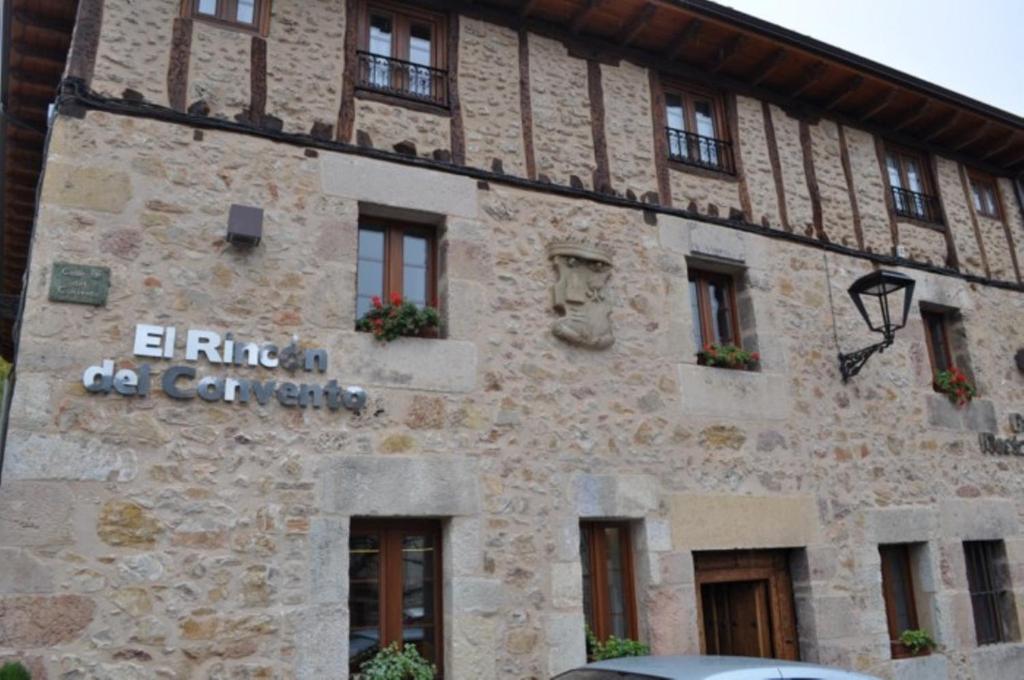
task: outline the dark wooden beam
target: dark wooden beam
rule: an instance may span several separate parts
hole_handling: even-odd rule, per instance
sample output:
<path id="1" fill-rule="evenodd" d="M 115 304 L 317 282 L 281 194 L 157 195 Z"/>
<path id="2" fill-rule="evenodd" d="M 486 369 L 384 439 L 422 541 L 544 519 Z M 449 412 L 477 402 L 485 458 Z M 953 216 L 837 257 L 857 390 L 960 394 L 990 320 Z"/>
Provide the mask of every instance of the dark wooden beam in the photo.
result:
<path id="1" fill-rule="evenodd" d="M 601 4 L 602 0 L 585 0 L 585 2 L 572 17 L 569 23 L 570 31 L 573 35 L 578 35 L 583 28 L 587 20 L 591 15 Z"/>
<path id="2" fill-rule="evenodd" d="M 923 134 L 923 137 L 929 141 L 933 141 L 941 136 L 958 123 L 961 116 L 961 111 L 954 111 L 935 127 Z"/>
<path id="3" fill-rule="evenodd" d="M 522 17 L 528 17 L 536 7 L 540 0 L 525 0 L 521 5 L 519 9 L 519 15 Z"/>
<path id="4" fill-rule="evenodd" d="M 758 85 L 778 66 L 783 62 L 787 54 L 786 48 L 779 48 L 774 51 L 757 64 L 751 72 L 747 76 L 748 80 L 754 85 Z"/>
<path id="5" fill-rule="evenodd" d="M 864 78 L 858 75 L 851 78 L 842 85 L 824 102 L 822 106 L 824 110 L 828 111 L 836 107 L 844 100 L 858 90 L 863 84 Z"/>
<path id="6" fill-rule="evenodd" d="M 824 62 L 818 61 L 803 70 L 795 87 L 790 93 L 790 97 L 798 97 L 822 78 L 827 68 Z"/>
<path id="7" fill-rule="evenodd" d="M 1015 141 L 1016 133 L 1012 132 L 1005 137 L 1001 143 L 987 152 L 981 157 L 984 161 L 999 155 L 1012 146 Z"/>
<path id="8" fill-rule="evenodd" d="M 1007 167 L 1012 167 L 1024 163 L 1024 151 L 1018 151 L 1016 155 L 1011 157 L 1009 161 L 1001 164 Z"/>
<path id="9" fill-rule="evenodd" d="M 704 24 L 700 19 L 694 19 L 678 33 L 669 43 L 664 52 L 664 58 L 670 61 L 674 61 L 679 57 L 689 44 L 695 40 L 703 28 Z"/>
<path id="10" fill-rule="evenodd" d="M 901 131 L 914 124 L 927 115 L 930 111 L 932 106 L 931 101 L 922 96 L 918 101 L 914 108 L 914 112 L 893 128 L 896 131 Z"/>
<path id="11" fill-rule="evenodd" d="M 24 33 L 25 29 L 31 29 L 48 34 L 52 38 L 69 41 L 74 27 L 73 21 L 62 20 L 23 10 L 14 10 L 12 14 L 11 28 L 12 32 L 12 37 L 17 38 Z"/>
<path id="12" fill-rule="evenodd" d="M 953 148 L 958 151 L 962 150 L 972 145 L 981 139 L 984 135 L 988 133 L 990 126 L 990 121 L 986 120 L 976 127 L 974 132 L 972 133 L 960 143 L 956 144 Z"/>
<path id="13" fill-rule="evenodd" d="M 885 96 L 874 103 L 862 112 L 859 116 L 862 120 L 867 120 L 875 116 L 880 113 L 890 105 L 899 93 L 898 89 L 892 87 Z"/>
<path id="14" fill-rule="evenodd" d="M 646 28 L 657 9 L 656 5 L 652 3 L 647 3 L 642 7 L 624 27 L 617 37 L 617 42 L 621 45 L 627 46 L 632 43 L 642 30 Z"/>
<path id="15" fill-rule="evenodd" d="M 738 33 L 725 41 L 716 51 L 716 55 L 706 68 L 712 73 L 716 73 L 722 69 L 735 55 L 745 39 L 744 34 Z"/>

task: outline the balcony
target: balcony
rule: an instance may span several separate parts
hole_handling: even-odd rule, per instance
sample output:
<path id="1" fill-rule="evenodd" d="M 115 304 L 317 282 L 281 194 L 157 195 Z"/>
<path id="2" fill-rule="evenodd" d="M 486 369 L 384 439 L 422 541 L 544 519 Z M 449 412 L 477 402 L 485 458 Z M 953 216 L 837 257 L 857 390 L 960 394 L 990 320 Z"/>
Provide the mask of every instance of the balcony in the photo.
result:
<path id="1" fill-rule="evenodd" d="M 385 56 L 359 51 L 357 55 L 358 59 L 358 78 L 357 83 L 359 88 L 413 101 L 426 103 L 448 108 L 448 71 Z"/>
<path id="2" fill-rule="evenodd" d="M 943 220 L 939 204 L 936 197 L 896 187 L 891 187 L 894 211 L 897 216 L 918 220 L 935 224 L 942 224 Z"/>
<path id="3" fill-rule="evenodd" d="M 731 174 L 735 173 L 732 144 L 723 140 L 703 136 L 672 128 L 666 128 L 670 161 L 713 171 Z"/>

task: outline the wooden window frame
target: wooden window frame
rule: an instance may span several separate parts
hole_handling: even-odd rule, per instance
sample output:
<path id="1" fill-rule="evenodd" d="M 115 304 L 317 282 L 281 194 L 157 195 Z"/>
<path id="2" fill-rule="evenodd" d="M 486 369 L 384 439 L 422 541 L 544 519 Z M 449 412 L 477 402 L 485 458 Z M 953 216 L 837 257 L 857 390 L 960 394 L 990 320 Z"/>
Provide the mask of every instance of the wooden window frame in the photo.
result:
<path id="1" fill-rule="evenodd" d="M 1005 543 L 1001 540 L 985 540 L 981 541 L 964 541 L 963 545 L 968 583 L 968 591 L 975 625 L 976 641 L 979 646 L 1017 642 L 1019 638 L 1018 622 L 1005 619 L 1000 600 L 1008 597 L 1013 610 L 1012 614 L 1015 620 L 1017 615 L 1014 593 L 1010 584 L 1004 580 L 1000 583 L 999 575 L 996 571 L 996 559 L 1005 559 Z M 979 611 L 975 604 L 975 599 L 980 597 L 988 598 L 988 605 L 993 618 L 994 638 L 984 638 L 978 625 Z M 993 556 L 996 551 L 1002 551 L 1002 556 Z M 981 585 L 983 589 L 975 589 L 974 585 Z M 975 573 L 979 568 L 981 573 Z M 979 579 L 984 582 L 979 584 Z"/>
<path id="2" fill-rule="evenodd" d="M 660 106 L 655 108 L 657 122 L 661 129 L 655 130 L 655 134 L 664 140 L 664 150 L 666 162 L 671 168 L 703 176 L 738 181 L 729 112 L 725 93 L 708 87 L 671 79 L 660 80 L 657 87 L 660 91 L 653 99 L 659 102 Z M 669 95 L 679 96 L 683 101 L 686 119 L 684 132 L 696 135 L 696 111 L 693 104 L 694 100 L 710 100 L 715 128 L 715 136 L 710 138 L 721 143 L 720 153 L 728 156 L 720 161 L 720 167 L 681 161 L 671 156 L 671 146 L 668 142 L 668 130 L 678 130 L 669 127 L 667 112 Z"/>
<path id="3" fill-rule="evenodd" d="M 688 127 L 683 131 L 698 134 L 696 128 L 696 111 L 693 103 L 695 99 L 702 100 L 707 100 L 711 102 L 716 135 L 714 139 L 729 142 L 729 129 L 724 97 L 722 93 L 712 89 L 678 82 L 670 81 L 663 86 L 663 92 L 665 96 L 665 115 L 667 128 L 667 99 L 669 95 L 676 95 L 683 99 L 686 116 L 686 125 L 693 127 Z"/>
<path id="4" fill-rule="evenodd" d="M 701 346 L 696 349 L 700 352 L 707 344 L 718 344 L 718 340 L 714 338 L 714 322 L 712 316 L 708 282 L 715 282 L 727 288 L 730 308 L 730 320 L 734 337 L 731 344 L 742 349 L 742 334 L 740 329 L 738 309 L 736 295 L 736 284 L 735 277 L 729 274 L 697 268 L 690 268 L 688 274 L 688 282 L 696 282 L 697 286 L 698 308 L 698 318 L 692 321 L 700 327 Z"/>
<path id="5" fill-rule="evenodd" d="M 621 521 L 585 521 L 580 524 L 581 539 L 587 542 L 590 560 L 589 567 L 591 582 L 591 599 L 594 620 L 588 624 L 596 637 L 601 641 L 607 640 L 611 633 L 611 615 L 607 598 L 607 581 L 606 560 L 607 548 L 604 537 L 604 528 L 615 528 L 619 530 L 620 540 L 620 550 L 623 557 L 623 570 L 625 610 L 629 638 L 638 640 L 638 621 L 635 585 L 634 554 L 630 523 Z"/>
<path id="6" fill-rule="evenodd" d="M 896 156 L 902 187 L 893 187 L 888 174 L 888 165 L 886 161 L 886 181 L 890 188 L 899 188 L 910 191 L 907 171 L 904 159 L 911 158 L 917 162 L 920 170 L 923 194 L 933 198 L 938 198 L 931 170 L 929 157 L 927 153 L 906 147 L 887 143 L 884 148 L 887 159 L 889 155 Z"/>
<path id="7" fill-rule="evenodd" d="M 217 15 L 211 15 L 199 12 L 200 0 L 181 0 L 181 16 L 209 23 L 224 28 L 257 34 L 266 37 L 269 31 L 272 0 L 255 0 L 254 15 L 254 24 L 243 23 L 231 18 L 237 16 L 237 0 L 216 0 L 217 6 Z"/>
<path id="8" fill-rule="evenodd" d="M 359 0 L 358 11 L 358 32 L 356 51 L 369 52 L 370 28 L 370 16 L 375 13 L 389 16 L 392 22 L 393 32 L 390 58 L 409 61 L 410 27 L 413 22 L 429 23 L 432 27 L 431 68 L 448 72 L 450 67 L 448 63 L 448 18 L 445 14 L 416 7 L 392 0 Z M 403 96 L 362 84 L 357 81 L 354 88 L 356 97 L 402 106 L 411 109 L 446 115 L 450 113 L 450 103 L 443 104 L 425 99 Z M 452 86 L 449 79 L 445 82 L 445 99 L 450 100 Z M 349 58 L 358 59 L 357 54 L 352 54 Z"/>
<path id="9" fill-rule="evenodd" d="M 708 646 L 704 621 L 703 586 L 707 584 L 758 581 L 767 581 L 770 600 L 768 615 L 774 658 L 799 662 L 800 654 L 794 593 L 787 552 L 783 550 L 738 550 L 731 551 L 694 552 L 695 584 L 701 654 L 707 654 Z"/>
<path id="10" fill-rule="evenodd" d="M 887 556 L 902 563 L 905 576 L 904 590 L 907 594 L 906 606 L 909 620 L 909 629 L 916 629 L 920 627 L 916 600 L 913 564 L 910 553 L 912 545 L 905 544 L 895 544 L 879 545 L 882 577 L 882 588 L 889 634 L 892 659 L 909 658 L 916 655 L 898 639 L 903 631 L 899 629 L 897 616 L 898 606 L 895 584 L 897 573 L 892 562 L 887 560 Z M 927 649 L 917 652 L 918 656 L 927 654 L 931 651 Z"/>
<path id="11" fill-rule="evenodd" d="M 972 168 L 967 169 L 968 181 L 968 187 L 972 195 L 968 197 L 972 208 L 978 216 L 989 218 L 1001 221 L 1004 221 L 1004 211 L 1002 203 L 1002 199 L 997 180 L 996 178 L 988 174 Z M 986 186 L 991 189 L 992 194 L 995 205 L 995 212 L 991 213 L 986 210 L 982 201 L 979 201 L 981 207 L 975 205 L 975 184 Z"/>
<path id="12" fill-rule="evenodd" d="M 932 382 L 939 371 L 946 370 L 955 366 L 951 345 L 949 341 L 949 332 L 950 316 L 948 312 L 931 309 L 922 309 L 921 313 L 930 365 L 932 369 Z M 937 356 L 936 349 L 933 345 L 933 339 L 930 326 L 932 322 L 940 324 L 944 352 L 950 363 L 950 367 L 938 367 L 937 362 Z"/>
<path id="13" fill-rule="evenodd" d="M 439 521 L 420 519 L 359 519 L 351 519 L 350 537 L 361 535 L 378 535 L 380 543 L 380 551 L 378 580 L 380 597 L 379 612 L 379 637 L 381 649 L 396 641 L 402 643 L 403 617 L 402 604 L 403 586 L 401 553 L 403 536 L 409 534 L 428 534 L 434 539 L 434 602 L 436 659 L 432 661 L 438 669 L 439 677 L 443 676 L 444 633 L 443 606 L 444 581 L 442 551 L 442 533 Z M 391 606 L 396 600 L 398 606 Z"/>
<path id="14" fill-rule="evenodd" d="M 438 266 L 437 261 L 438 243 L 437 227 L 391 219 L 363 216 L 359 220 L 357 233 L 366 230 L 384 233 L 384 275 L 382 299 L 387 301 L 393 292 L 401 291 L 404 297 L 403 272 L 403 236 L 408 235 L 424 238 L 427 242 L 427 278 L 426 305 L 437 309 L 438 281 Z M 358 247 L 357 250 L 356 296 L 358 300 Z"/>

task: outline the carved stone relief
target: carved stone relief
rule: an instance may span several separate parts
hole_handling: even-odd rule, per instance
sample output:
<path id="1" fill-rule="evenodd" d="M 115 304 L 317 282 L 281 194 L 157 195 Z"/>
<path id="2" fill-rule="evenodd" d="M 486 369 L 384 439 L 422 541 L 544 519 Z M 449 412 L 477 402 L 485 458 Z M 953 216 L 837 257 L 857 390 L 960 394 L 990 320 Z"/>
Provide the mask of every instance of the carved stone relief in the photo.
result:
<path id="1" fill-rule="evenodd" d="M 573 241 L 564 240 L 550 243 L 547 248 L 548 256 L 555 267 L 558 279 L 551 289 L 553 307 L 561 317 L 552 324 L 552 331 L 555 336 L 572 344 L 595 349 L 603 349 L 611 346 L 614 342 L 613 330 L 610 317 L 611 307 L 606 295 L 606 287 L 611 276 L 613 263 L 611 252 L 604 247 Z"/>

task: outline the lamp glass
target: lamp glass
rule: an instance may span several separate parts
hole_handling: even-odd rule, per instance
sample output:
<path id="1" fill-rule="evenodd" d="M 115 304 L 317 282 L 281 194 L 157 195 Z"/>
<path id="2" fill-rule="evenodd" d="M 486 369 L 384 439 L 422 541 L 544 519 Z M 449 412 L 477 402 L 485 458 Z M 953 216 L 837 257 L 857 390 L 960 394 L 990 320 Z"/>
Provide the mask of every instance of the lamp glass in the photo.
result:
<path id="1" fill-rule="evenodd" d="M 857 280 L 849 289 L 849 293 L 862 316 L 871 330 L 882 334 L 889 338 L 899 329 L 905 326 L 910 310 L 914 287 L 914 280 L 898 272 L 879 270 L 866 275 Z"/>

